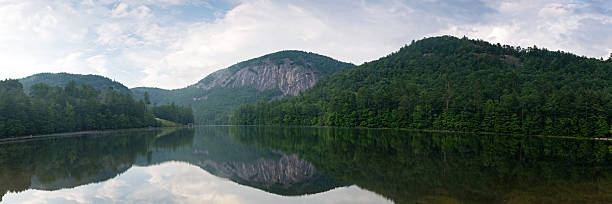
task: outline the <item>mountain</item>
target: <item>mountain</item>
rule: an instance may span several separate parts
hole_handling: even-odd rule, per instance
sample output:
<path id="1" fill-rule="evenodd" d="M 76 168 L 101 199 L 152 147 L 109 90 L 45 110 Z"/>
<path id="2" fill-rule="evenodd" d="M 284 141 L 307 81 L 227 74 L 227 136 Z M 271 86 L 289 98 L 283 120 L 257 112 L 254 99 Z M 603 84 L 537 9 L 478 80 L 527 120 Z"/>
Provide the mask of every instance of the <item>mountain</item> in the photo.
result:
<path id="1" fill-rule="evenodd" d="M 221 70 L 214 72 L 198 82 L 185 88 L 173 90 L 167 90 L 155 88 L 141 87 L 131 89 L 135 98 L 143 98 L 146 91 L 149 95 L 152 104 L 166 104 L 173 103 L 181 105 L 191 105 L 194 110 L 196 123 L 203 124 L 228 124 L 229 115 L 233 109 L 241 105 L 270 100 L 287 96 L 294 96 L 313 86 L 319 79 L 336 72 L 354 67 L 355 65 L 338 61 L 331 58 L 313 53 L 298 51 L 280 51 L 242 62 Z"/>
<path id="2" fill-rule="evenodd" d="M 20 79 L 19 78 L 19 82 L 23 84 L 24 91 L 29 94 L 30 87 L 36 84 L 40 83 L 44 83 L 51 86 L 58 86 L 63 87 L 71 81 L 75 81 L 77 86 L 84 84 L 90 85 L 94 88 L 98 90 L 105 90 L 109 88 L 109 87 L 116 91 L 123 93 L 130 93 L 130 91 L 127 87 L 120 83 L 105 77 L 97 75 L 86 75 L 63 73 L 40 73 Z"/>
<path id="3" fill-rule="evenodd" d="M 339 72 L 319 81 L 315 86 L 297 97 L 288 97 L 281 100 L 242 106 L 233 113 L 231 123 L 246 125 L 273 124 L 360 127 L 382 127 L 506 133 L 583 136 L 588 137 L 607 137 L 611 129 L 612 119 L 612 60 L 603 61 L 598 59 L 582 57 L 560 51 L 551 51 L 535 47 L 523 48 L 490 43 L 480 40 L 461 39 L 450 36 L 428 38 L 414 42 L 387 56 L 352 69 Z"/>
<path id="4" fill-rule="evenodd" d="M 216 87 L 227 87 L 234 88 L 251 87 L 260 91 L 277 89 L 281 91 L 284 95 L 297 95 L 301 92 L 311 87 L 322 77 L 341 70 L 350 68 L 354 65 L 337 61 L 321 55 L 299 51 L 280 51 L 233 65 L 226 69 L 220 70 L 206 77 L 194 86 L 207 90 Z"/>

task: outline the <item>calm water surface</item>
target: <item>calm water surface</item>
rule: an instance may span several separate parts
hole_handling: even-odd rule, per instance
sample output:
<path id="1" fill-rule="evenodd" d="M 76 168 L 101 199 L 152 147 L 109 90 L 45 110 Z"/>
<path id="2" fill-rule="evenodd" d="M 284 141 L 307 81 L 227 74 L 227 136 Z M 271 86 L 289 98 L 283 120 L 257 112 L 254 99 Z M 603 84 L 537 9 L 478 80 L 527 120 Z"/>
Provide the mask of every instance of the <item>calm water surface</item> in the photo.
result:
<path id="1" fill-rule="evenodd" d="M 140 130 L 0 144 L 0 194 L 2 203 L 612 203 L 612 142 L 574 139 L 419 132 L 394 130 L 286 127 L 198 127 L 193 129 Z"/>

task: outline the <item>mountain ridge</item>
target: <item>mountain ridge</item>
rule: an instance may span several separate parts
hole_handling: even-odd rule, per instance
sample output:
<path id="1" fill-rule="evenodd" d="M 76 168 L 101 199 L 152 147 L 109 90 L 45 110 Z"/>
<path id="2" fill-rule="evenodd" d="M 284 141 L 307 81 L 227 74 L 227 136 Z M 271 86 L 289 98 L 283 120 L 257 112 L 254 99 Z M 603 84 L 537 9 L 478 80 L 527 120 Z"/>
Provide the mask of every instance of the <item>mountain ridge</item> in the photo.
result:
<path id="1" fill-rule="evenodd" d="M 352 69 L 335 73 L 320 81 L 313 87 L 297 97 L 290 97 L 277 101 L 244 106 L 234 112 L 232 124 L 253 125 L 311 125 L 357 127 L 379 127 L 509 133 L 599 137 L 607 137 L 612 122 L 612 61 L 582 57 L 562 51 L 551 51 L 535 47 L 523 48 L 449 36 L 442 36 L 422 39 L 405 46 L 399 50 L 377 60 L 365 63 Z"/>
<path id="2" fill-rule="evenodd" d="M 29 94 L 29 89 L 34 85 L 40 83 L 44 83 L 51 86 L 57 86 L 64 87 L 71 81 L 75 81 L 76 85 L 78 86 L 86 84 L 91 86 L 96 89 L 102 91 L 106 89 L 111 88 L 122 93 L 129 93 L 131 92 L 126 86 L 119 82 L 110 79 L 104 76 L 91 74 L 84 75 L 82 74 L 75 74 L 63 72 L 58 73 L 40 73 L 31 75 L 17 80 L 23 84 L 24 91 Z"/>
<path id="3" fill-rule="evenodd" d="M 228 124 L 230 112 L 239 105 L 271 100 L 290 95 L 296 95 L 315 85 L 318 80 L 332 73 L 351 68 L 356 65 L 342 62 L 316 53 L 294 50 L 283 50 L 240 62 L 206 76 L 196 83 L 183 88 L 169 90 L 155 87 L 137 87 L 129 89 L 121 83 L 103 76 L 90 74 L 86 75 L 65 73 L 38 73 L 18 80 L 24 85 L 24 89 L 27 95 L 31 86 L 40 83 L 44 83 L 51 86 L 65 87 L 70 81 L 75 81 L 76 86 L 85 85 L 90 85 L 95 89 L 103 91 L 109 88 L 124 93 L 131 93 L 135 99 L 144 99 L 144 93 L 148 93 L 151 105 L 162 105 L 174 103 L 178 105 L 188 106 L 192 105 L 196 118 L 196 123 L 207 124 Z"/>

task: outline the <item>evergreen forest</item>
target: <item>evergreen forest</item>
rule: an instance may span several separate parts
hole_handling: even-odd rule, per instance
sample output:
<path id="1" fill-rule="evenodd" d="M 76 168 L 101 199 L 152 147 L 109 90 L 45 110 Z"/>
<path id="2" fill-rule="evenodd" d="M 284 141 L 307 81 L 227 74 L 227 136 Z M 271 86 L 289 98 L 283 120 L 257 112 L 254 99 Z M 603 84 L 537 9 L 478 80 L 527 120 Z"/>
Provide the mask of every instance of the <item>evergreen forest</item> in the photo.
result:
<path id="1" fill-rule="evenodd" d="M 0 81 L 0 139 L 19 136 L 93 130 L 99 130 L 146 127 L 155 127 L 160 125 L 151 113 L 146 112 L 146 104 L 141 100 L 136 102 L 130 94 L 121 93 L 110 89 L 103 91 L 99 91 L 88 85 L 77 86 L 74 81 L 69 82 L 65 87 L 51 86 L 41 83 L 36 84 L 31 87 L 28 95 L 24 92 L 22 84 L 15 80 Z"/>
<path id="2" fill-rule="evenodd" d="M 194 122 L 194 117 L 193 113 L 192 108 L 188 106 L 189 107 L 178 106 L 173 103 L 169 105 L 154 106 L 150 108 L 151 113 L 157 118 L 175 122 L 182 124 L 188 124 Z"/>
<path id="3" fill-rule="evenodd" d="M 612 118 L 612 59 L 607 60 L 583 57 L 561 51 L 550 51 L 536 46 L 525 48 L 490 43 L 480 40 L 442 36 L 415 41 L 395 52 L 372 62 L 367 62 L 355 68 L 333 74 L 321 80 L 312 88 L 296 97 L 288 97 L 278 100 L 240 106 L 231 116 L 231 123 L 238 125 L 293 125 L 425 129 L 476 132 L 509 133 L 535 135 L 555 135 L 593 137 L 610 137 Z"/>

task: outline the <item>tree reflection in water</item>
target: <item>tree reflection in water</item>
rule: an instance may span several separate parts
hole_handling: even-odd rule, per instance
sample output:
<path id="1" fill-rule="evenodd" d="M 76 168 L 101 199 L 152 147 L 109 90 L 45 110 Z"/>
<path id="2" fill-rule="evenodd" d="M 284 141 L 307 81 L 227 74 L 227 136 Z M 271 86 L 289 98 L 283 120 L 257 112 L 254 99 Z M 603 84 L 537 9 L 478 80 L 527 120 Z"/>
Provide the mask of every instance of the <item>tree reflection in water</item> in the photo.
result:
<path id="1" fill-rule="evenodd" d="M 603 203 L 612 200 L 611 155 L 611 143 L 604 141 L 553 138 L 420 132 L 399 130 L 287 127 L 200 127 L 193 129 L 155 130 L 140 130 L 98 135 L 89 135 L 67 138 L 52 138 L 44 140 L 0 145 L 0 194 L 35 189 L 51 191 L 105 181 L 118 175 L 134 166 L 147 166 L 172 161 L 188 162 L 216 176 L 229 179 L 237 183 L 280 195 L 289 196 L 315 194 L 342 186 L 355 185 L 384 196 L 398 203 L 429 203 L 452 202 L 481 203 L 560 202 L 564 203 L 577 202 Z"/>

